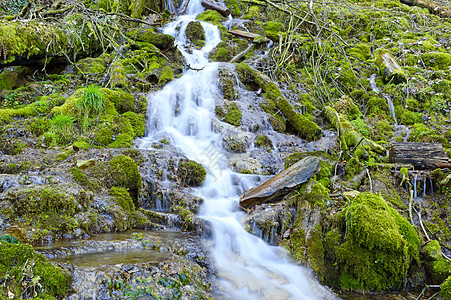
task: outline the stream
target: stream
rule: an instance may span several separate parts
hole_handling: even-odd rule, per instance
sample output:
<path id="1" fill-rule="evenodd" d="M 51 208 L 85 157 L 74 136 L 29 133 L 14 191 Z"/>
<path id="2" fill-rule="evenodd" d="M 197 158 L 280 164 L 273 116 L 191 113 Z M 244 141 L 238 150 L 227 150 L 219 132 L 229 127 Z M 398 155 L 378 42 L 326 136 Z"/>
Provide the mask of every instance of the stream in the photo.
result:
<path id="1" fill-rule="evenodd" d="M 221 123 L 214 115 L 215 100 L 223 96 L 218 88 L 218 71 L 219 63 L 208 62 L 208 54 L 220 41 L 220 33 L 217 27 L 208 23 L 200 22 L 205 32 L 205 46 L 199 50 L 190 48 L 184 32 L 189 22 L 196 20 L 196 15 L 204 10 L 198 0 L 189 2 L 186 14 L 164 27 L 163 32 L 175 37 L 178 48 L 184 56 L 186 65 L 190 66 L 181 77 L 167 84 L 162 90 L 148 95 L 147 136 L 139 141 L 138 148 L 151 150 L 153 142 L 163 139 L 167 140 L 189 158 L 203 164 L 207 171 L 206 179 L 202 186 L 195 190 L 196 195 L 206 199 L 198 216 L 210 222 L 212 228 L 214 244 L 211 250 L 216 270 L 215 290 L 214 297 L 220 299 L 331 299 L 335 296 L 316 282 L 311 272 L 290 262 L 284 250 L 280 247 L 272 247 L 257 237 L 248 233 L 241 224 L 245 214 L 236 210 L 240 193 L 256 185 L 254 176 L 248 176 L 232 172 L 227 165 L 221 141 L 221 135 L 215 130 L 213 124 Z M 231 181 L 240 180 L 238 187 Z"/>

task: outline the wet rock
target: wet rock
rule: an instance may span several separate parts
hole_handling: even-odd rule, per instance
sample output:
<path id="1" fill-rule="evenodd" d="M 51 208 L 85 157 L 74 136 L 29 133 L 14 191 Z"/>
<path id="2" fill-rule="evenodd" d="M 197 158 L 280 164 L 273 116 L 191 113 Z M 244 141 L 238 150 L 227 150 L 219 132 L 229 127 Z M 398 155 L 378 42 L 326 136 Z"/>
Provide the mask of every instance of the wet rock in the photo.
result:
<path id="1" fill-rule="evenodd" d="M 205 32 L 200 22 L 196 21 L 191 21 L 193 22 L 188 23 L 185 33 L 187 38 L 196 46 L 201 49 L 205 44 Z"/>
<path id="2" fill-rule="evenodd" d="M 295 213 L 294 209 L 290 209 L 284 204 L 278 203 L 274 205 L 264 204 L 258 206 L 246 217 L 246 221 L 249 231 L 272 245 L 278 245 L 283 238 L 284 233 L 289 229 L 292 222 L 292 218 Z"/>
<path id="3" fill-rule="evenodd" d="M 258 187 L 249 190 L 243 193 L 240 198 L 240 205 L 245 208 L 248 208 L 260 203 L 273 202 L 278 198 L 285 195 L 289 192 L 303 183 L 316 174 L 320 169 L 320 160 L 316 157 L 306 157 L 289 168 L 283 171 Z"/>
<path id="4" fill-rule="evenodd" d="M 388 52 L 384 52 L 377 57 L 377 62 L 380 70 L 383 75 L 386 82 L 390 81 L 394 81 L 395 83 L 399 83 L 407 81 L 407 74 L 403 70 L 396 60 L 393 55 Z"/>
<path id="5" fill-rule="evenodd" d="M 234 153 L 245 153 L 250 146 L 253 139 L 251 133 L 241 131 L 237 130 L 228 130 L 223 137 L 223 147 L 227 150 Z"/>

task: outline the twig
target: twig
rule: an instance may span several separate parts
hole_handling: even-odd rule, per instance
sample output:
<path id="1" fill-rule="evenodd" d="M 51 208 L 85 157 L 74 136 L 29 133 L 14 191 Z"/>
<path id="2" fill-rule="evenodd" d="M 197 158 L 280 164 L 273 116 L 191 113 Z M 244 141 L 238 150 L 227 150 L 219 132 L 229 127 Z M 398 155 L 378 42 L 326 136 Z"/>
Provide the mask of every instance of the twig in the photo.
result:
<path id="1" fill-rule="evenodd" d="M 254 45 L 252 44 L 250 45 L 243 51 L 238 54 L 229 61 L 229 63 L 233 63 L 237 61 L 242 58 L 245 54 L 251 50 Z"/>
<path id="2" fill-rule="evenodd" d="M 187 67 L 190 69 L 198 72 L 204 69 L 205 67 L 205 66 L 201 68 L 195 68 L 190 66 L 190 64 L 187 64 Z"/>

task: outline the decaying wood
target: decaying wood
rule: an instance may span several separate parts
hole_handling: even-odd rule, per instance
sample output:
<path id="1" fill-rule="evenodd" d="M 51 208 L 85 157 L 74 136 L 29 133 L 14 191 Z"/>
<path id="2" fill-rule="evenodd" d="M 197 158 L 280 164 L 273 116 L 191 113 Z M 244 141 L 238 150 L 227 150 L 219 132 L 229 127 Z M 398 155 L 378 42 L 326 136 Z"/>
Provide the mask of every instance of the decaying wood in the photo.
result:
<path id="1" fill-rule="evenodd" d="M 221 6 L 212 2 L 206 0 L 202 0 L 201 3 L 202 6 L 208 9 L 215 10 L 225 17 L 228 17 L 231 13 L 232 11 L 226 7 Z"/>
<path id="2" fill-rule="evenodd" d="M 389 160 L 393 163 L 401 163 L 412 164 L 415 168 L 420 169 L 449 168 L 451 167 L 451 162 L 443 149 L 442 145 L 439 143 L 407 143 L 401 142 L 399 143 L 393 143 L 390 148 L 389 153 Z"/>
<path id="3" fill-rule="evenodd" d="M 258 34 L 253 33 L 240 30 L 229 30 L 228 33 L 232 34 L 239 37 L 248 39 L 251 40 L 255 40 L 253 39 L 257 38 L 261 36 Z"/>
<path id="4" fill-rule="evenodd" d="M 450 18 L 451 16 L 451 10 L 446 7 L 437 4 L 431 1 L 423 0 L 400 0 L 401 3 L 411 6 L 417 6 L 419 7 L 428 9 L 431 14 L 434 14 L 444 18 Z"/>

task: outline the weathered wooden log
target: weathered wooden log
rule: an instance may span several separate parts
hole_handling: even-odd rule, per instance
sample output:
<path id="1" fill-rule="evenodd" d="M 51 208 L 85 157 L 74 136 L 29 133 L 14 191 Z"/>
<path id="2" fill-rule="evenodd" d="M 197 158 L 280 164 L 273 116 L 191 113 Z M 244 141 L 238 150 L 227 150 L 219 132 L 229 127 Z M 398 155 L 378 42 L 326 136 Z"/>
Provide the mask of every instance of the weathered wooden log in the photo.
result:
<path id="1" fill-rule="evenodd" d="M 212 2 L 206 0 L 202 0 L 201 3 L 202 6 L 208 9 L 215 10 L 225 17 L 228 17 L 231 13 L 232 11 L 226 7 L 221 6 Z"/>
<path id="2" fill-rule="evenodd" d="M 428 9 L 431 14 L 434 14 L 439 16 L 443 18 L 447 18 L 451 17 L 451 10 L 448 8 L 444 6 L 439 5 L 431 1 L 423 0 L 400 0 L 401 3 L 411 6 L 417 6 L 419 7 Z"/>
<path id="3" fill-rule="evenodd" d="M 228 33 L 232 34 L 239 37 L 245 38 L 251 40 L 255 40 L 253 39 L 257 38 L 261 36 L 258 34 L 253 33 L 240 30 L 229 30 Z"/>
<path id="4" fill-rule="evenodd" d="M 412 164 L 415 168 L 420 169 L 449 168 L 451 168 L 451 162 L 440 143 L 414 143 L 400 142 L 398 143 L 393 143 L 390 148 L 389 153 L 389 160 L 393 163 L 401 163 Z"/>
<path id="5" fill-rule="evenodd" d="M 261 185 L 244 192 L 240 198 L 240 205 L 244 208 L 249 208 L 256 205 L 264 203 L 273 202 L 282 197 L 301 184 L 304 183 L 313 176 L 320 170 L 320 160 L 318 157 L 308 156 L 287 169 L 281 172 Z"/>

